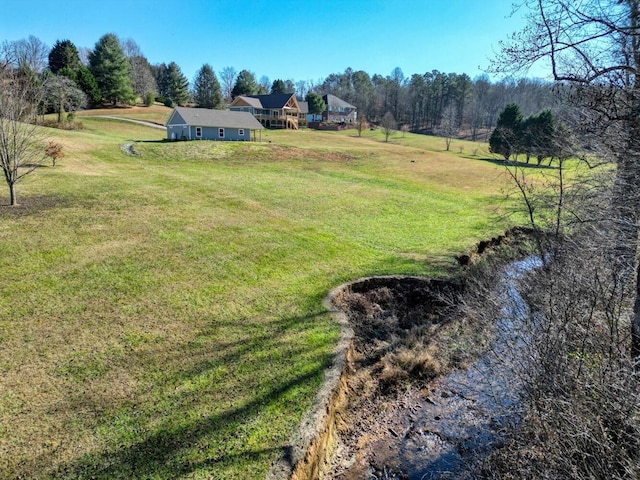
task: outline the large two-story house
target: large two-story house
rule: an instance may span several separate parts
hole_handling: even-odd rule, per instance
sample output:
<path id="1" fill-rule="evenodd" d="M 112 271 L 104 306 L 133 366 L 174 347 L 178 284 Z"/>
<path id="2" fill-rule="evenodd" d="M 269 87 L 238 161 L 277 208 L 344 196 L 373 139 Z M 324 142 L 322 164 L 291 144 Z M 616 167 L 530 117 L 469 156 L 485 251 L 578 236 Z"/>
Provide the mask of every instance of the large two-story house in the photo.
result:
<path id="1" fill-rule="evenodd" d="M 304 115 L 296 98 L 295 94 L 289 93 L 285 94 L 257 95 L 241 95 L 236 97 L 228 108 L 232 111 L 249 112 L 266 128 L 297 129 L 301 126 L 300 115 Z"/>
<path id="2" fill-rule="evenodd" d="M 357 110 L 355 106 L 331 94 L 323 95 L 323 99 L 326 105 L 326 109 L 322 114 L 322 121 L 327 123 L 354 124 L 357 119 Z"/>

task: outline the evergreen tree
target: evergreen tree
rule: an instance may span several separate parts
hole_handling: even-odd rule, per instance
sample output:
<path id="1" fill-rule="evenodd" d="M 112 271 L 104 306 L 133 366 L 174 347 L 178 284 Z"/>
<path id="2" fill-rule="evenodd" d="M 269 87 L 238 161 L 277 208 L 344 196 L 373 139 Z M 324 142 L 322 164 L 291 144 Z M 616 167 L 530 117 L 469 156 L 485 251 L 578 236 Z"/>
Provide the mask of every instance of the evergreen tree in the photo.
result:
<path id="1" fill-rule="evenodd" d="M 174 104 L 183 105 L 187 103 L 189 99 L 189 82 L 182 72 L 179 66 L 175 62 L 171 62 L 167 68 L 167 89 L 168 97 Z"/>
<path id="2" fill-rule="evenodd" d="M 117 102 L 130 103 L 134 102 L 134 95 L 129 75 L 130 66 L 127 58 L 124 54 L 118 39 L 114 34 L 106 34 L 97 42 L 95 48 L 89 57 L 90 68 L 101 91 L 104 100 L 111 102 L 115 105 Z"/>
<path id="3" fill-rule="evenodd" d="M 242 70 L 238 75 L 234 86 L 231 93 L 233 98 L 242 95 L 254 95 L 258 92 L 260 87 L 256 81 L 254 74 L 247 70 Z"/>
<path id="4" fill-rule="evenodd" d="M 49 68 L 52 73 L 57 74 L 63 69 L 68 69 L 71 71 L 75 72 L 80 68 L 81 64 L 78 50 L 74 44 L 69 40 L 57 40 L 49 53 L 48 58 Z"/>
<path id="5" fill-rule="evenodd" d="M 164 63 L 151 66 L 151 70 L 156 82 L 159 95 L 163 97 L 169 97 L 169 87 L 168 70 L 168 66 Z"/>
<path id="6" fill-rule="evenodd" d="M 280 79 L 275 79 L 271 87 L 271 94 L 280 94 L 287 93 L 285 90 L 285 83 Z"/>
<path id="7" fill-rule="evenodd" d="M 325 111 L 326 105 L 323 99 L 318 93 L 311 92 L 306 95 L 305 100 L 308 104 L 309 113 L 315 115 L 320 114 Z"/>
<path id="8" fill-rule="evenodd" d="M 523 119 L 518 104 L 510 103 L 504 109 L 498 118 L 497 125 L 492 134 L 489 140 L 490 152 L 502 155 L 508 161 L 512 154 L 518 152 L 520 129 Z"/>
<path id="9" fill-rule="evenodd" d="M 215 109 L 224 109 L 225 105 L 220 84 L 213 70 L 210 65 L 204 64 L 196 74 L 194 81 L 194 87 L 193 96 L 197 107 Z"/>
<path id="10" fill-rule="evenodd" d="M 526 118 L 521 124 L 518 136 L 519 138 L 518 143 L 520 148 L 526 155 L 527 164 L 531 156 L 535 156 L 539 165 L 544 158 L 552 157 L 553 155 L 556 131 L 556 123 L 553 115 L 550 110 L 546 110 L 537 115 L 533 115 Z"/>
<path id="11" fill-rule="evenodd" d="M 81 65 L 76 73 L 75 80 L 79 87 L 86 95 L 90 106 L 98 106 L 102 101 L 102 93 L 95 78 L 87 66 Z"/>

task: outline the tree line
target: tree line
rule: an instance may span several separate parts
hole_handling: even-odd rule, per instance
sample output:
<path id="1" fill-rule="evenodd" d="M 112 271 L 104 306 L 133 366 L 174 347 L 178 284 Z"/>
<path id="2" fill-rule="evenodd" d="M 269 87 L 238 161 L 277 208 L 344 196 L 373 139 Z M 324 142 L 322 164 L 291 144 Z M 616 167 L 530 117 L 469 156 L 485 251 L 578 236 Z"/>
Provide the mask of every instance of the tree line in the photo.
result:
<path id="1" fill-rule="evenodd" d="M 59 40 L 50 48 L 34 36 L 13 42 L 5 41 L 0 49 L 0 63 L 19 71 L 33 81 L 41 81 L 47 88 L 44 109 L 61 114 L 66 111 L 109 104 L 127 104 L 160 102 L 170 106 L 189 104 L 205 108 L 224 109 L 236 96 L 275 93 L 295 93 L 298 98 L 307 100 L 316 114 L 323 107 L 317 98 L 327 94 L 333 94 L 356 106 L 361 117 L 378 124 L 388 112 L 392 115 L 397 125 L 414 132 L 448 135 L 463 135 L 473 140 L 487 140 L 489 132 L 496 124 L 500 111 L 509 103 L 517 103 L 525 115 L 535 114 L 555 104 L 550 84 L 539 80 L 506 78 L 494 83 L 486 74 L 472 79 L 466 74 L 446 73 L 435 70 L 406 77 L 399 67 L 386 76 L 348 68 L 344 72 L 331 74 L 319 81 L 284 79 L 271 80 L 266 76 L 258 77 L 248 69 L 237 70 L 227 65 L 216 72 L 209 63 L 202 64 L 191 83 L 175 61 L 152 65 L 133 39 L 122 40 L 110 32 L 100 38 L 92 49 L 76 47 L 70 40 Z"/>

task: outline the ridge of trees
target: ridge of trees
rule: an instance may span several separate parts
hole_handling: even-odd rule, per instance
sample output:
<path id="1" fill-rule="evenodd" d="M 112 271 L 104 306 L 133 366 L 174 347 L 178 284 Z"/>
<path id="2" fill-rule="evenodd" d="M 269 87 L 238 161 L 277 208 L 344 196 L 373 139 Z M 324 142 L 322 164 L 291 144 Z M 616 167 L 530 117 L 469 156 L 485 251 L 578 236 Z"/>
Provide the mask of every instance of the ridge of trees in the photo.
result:
<path id="1" fill-rule="evenodd" d="M 227 105 L 235 96 L 274 93 L 294 93 L 302 100 L 311 92 L 319 95 L 332 94 L 356 106 L 359 113 L 373 123 L 380 123 L 386 113 L 390 112 L 402 130 L 423 133 L 444 135 L 449 138 L 462 135 L 473 140 L 487 140 L 490 132 L 496 124 L 499 113 L 507 103 L 517 103 L 526 116 L 555 107 L 550 83 L 532 79 L 504 79 L 493 83 L 486 74 L 472 79 L 466 74 L 446 73 L 435 70 L 405 76 L 399 67 L 386 76 L 348 68 L 343 72 L 331 74 L 319 81 L 285 79 L 279 78 L 271 82 L 263 75 L 258 82 L 256 74 L 244 68 L 238 72 L 233 66 L 225 66 L 213 74 Z M 113 34 L 106 34 L 97 41 L 93 49 L 77 48 L 69 39 L 59 40 L 50 49 L 34 36 L 14 42 L 5 41 L 2 45 L 3 61 L 15 68 L 22 67 L 41 75 L 45 70 L 71 79 L 86 96 L 88 102 L 80 106 L 99 107 L 103 102 L 131 104 L 136 101 L 151 102 L 157 100 L 168 105 L 205 104 L 196 100 L 195 95 L 201 88 L 195 85 L 196 78 L 190 83 L 175 61 L 151 65 L 138 45 L 131 39 L 120 40 Z M 226 108 L 216 98 L 216 108 Z"/>

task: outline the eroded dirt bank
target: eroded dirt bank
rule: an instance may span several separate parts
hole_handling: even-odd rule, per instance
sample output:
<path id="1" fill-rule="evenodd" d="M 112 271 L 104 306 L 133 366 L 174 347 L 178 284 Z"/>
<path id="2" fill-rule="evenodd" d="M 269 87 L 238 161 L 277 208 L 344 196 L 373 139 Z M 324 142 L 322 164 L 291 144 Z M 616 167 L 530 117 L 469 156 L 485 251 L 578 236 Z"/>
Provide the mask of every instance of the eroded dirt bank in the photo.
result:
<path id="1" fill-rule="evenodd" d="M 336 359 L 311 415 L 306 418 L 293 446 L 271 470 L 268 479 L 366 479 L 421 478 L 425 467 L 440 474 L 427 478 L 450 478 L 460 461 L 462 452 L 473 447 L 474 427 L 479 427 L 477 434 L 482 432 L 481 422 L 496 422 L 492 415 L 482 418 L 464 413 L 481 407 L 481 400 L 446 380 L 445 374 L 471 365 L 488 348 L 493 327 L 461 315 L 452 307 L 465 289 L 466 279 L 438 280 L 417 277 L 390 276 L 363 279 L 337 288 L 325 302 L 342 324 L 343 333 Z M 442 409 L 463 412 L 459 417 L 453 418 Z M 446 418 L 441 427 L 434 427 L 433 421 Z M 439 463 L 433 463 L 435 457 L 421 454 L 428 451 L 436 455 Z M 502 238 L 490 241 L 490 247 L 503 242 Z M 466 264 L 472 256 L 460 257 Z M 484 250 L 489 242 L 481 242 L 480 247 Z"/>

